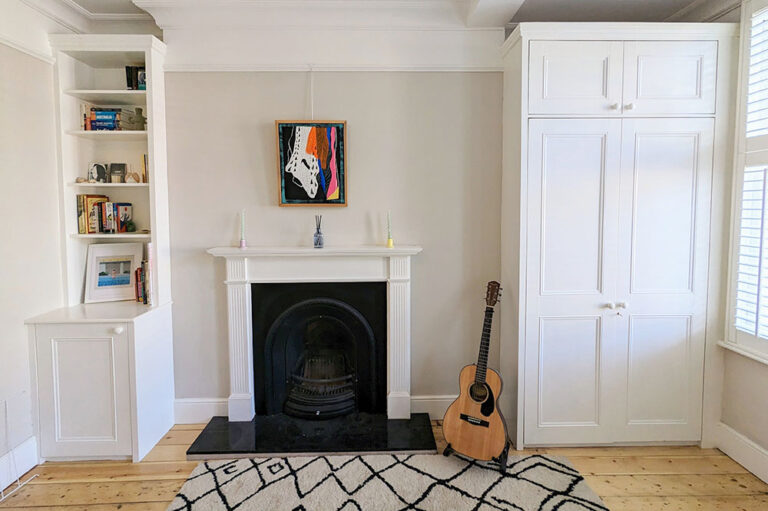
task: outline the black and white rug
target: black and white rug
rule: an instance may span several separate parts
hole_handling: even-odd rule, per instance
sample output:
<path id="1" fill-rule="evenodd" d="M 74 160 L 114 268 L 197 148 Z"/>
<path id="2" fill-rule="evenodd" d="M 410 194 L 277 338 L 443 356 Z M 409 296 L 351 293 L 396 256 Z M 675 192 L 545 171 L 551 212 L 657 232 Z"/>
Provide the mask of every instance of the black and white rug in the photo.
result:
<path id="1" fill-rule="evenodd" d="M 314 511 L 391 510 L 488 511 L 492 510 L 545 511 L 601 511 L 607 509 L 597 495 L 588 487 L 583 478 L 564 458 L 537 455 L 511 458 L 504 476 L 493 465 L 452 456 L 430 455 L 364 455 L 247 459 L 228 461 L 204 462 L 197 466 L 167 510 L 265 510 Z"/>

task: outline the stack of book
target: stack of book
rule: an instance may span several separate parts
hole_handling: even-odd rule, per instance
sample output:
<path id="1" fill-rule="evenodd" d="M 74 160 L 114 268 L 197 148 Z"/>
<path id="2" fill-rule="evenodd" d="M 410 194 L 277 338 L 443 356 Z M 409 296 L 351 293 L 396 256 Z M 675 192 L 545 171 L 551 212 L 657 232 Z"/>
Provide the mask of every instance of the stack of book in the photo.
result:
<path id="1" fill-rule="evenodd" d="M 78 234 L 117 233 L 133 232 L 135 228 L 132 219 L 132 203 L 112 202 L 106 195 L 96 195 L 78 194 L 77 202 Z"/>
<path id="2" fill-rule="evenodd" d="M 152 244 L 148 242 L 147 247 L 148 259 L 143 261 L 140 266 L 135 269 L 135 295 L 136 301 L 145 304 L 152 305 L 152 266 Z"/>
<path id="3" fill-rule="evenodd" d="M 127 108 L 115 108 L 91 107 L 89 112 L 84 113 L 83 124 L 82 128 L 87 131 L 98 130 L 134 130 L 141 131 L 145 130 L 146 124 L 146 119 L 141 108 L 136 108 L 135 111 Z"/>
<path id="4" fill-rule="evenodd" d="M 144 66 L 125 66 L 126 76 L 126 81 L 127 89 L 132 90 L 146 90 L 146 71 Z"/>

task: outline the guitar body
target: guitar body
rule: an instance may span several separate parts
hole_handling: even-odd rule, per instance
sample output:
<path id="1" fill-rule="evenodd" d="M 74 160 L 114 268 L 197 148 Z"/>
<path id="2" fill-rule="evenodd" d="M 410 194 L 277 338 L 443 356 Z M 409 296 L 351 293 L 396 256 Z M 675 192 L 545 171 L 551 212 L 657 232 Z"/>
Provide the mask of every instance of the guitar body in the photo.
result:
<path id="1" fill-rule="evenodd" d="M 497 405 L 497 400 L 501 393 L 503 384 L 500 375 L 488 368 L 485 379 L 486 395 L 482 401 L 478 401 L 477 389 L 473 392 L 473 387 L 476 383 L 477 365 L 473 364 L 464 367 L 459 375 L 460 387 L 460 395 L 447 409 L 442 425 L 445 439 L 454 451 L 479 460 L 490 460 L 501 455 L 507 443 L 507 433 L 505 421 Z"/>

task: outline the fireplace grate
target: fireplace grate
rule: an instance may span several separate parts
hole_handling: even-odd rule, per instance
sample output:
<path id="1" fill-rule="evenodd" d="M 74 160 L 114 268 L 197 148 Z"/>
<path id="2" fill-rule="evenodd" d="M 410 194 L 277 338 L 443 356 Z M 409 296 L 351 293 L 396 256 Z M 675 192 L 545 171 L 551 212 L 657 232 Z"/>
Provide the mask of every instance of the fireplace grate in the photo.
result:
<path id="1" fill-rule="evenodd" d="M 354 372 L 349 372 L 349 365 L 343 353 L 337 352 L 321 352 L 308 355 L 300 362 L 298 371 L 291 375 L 291 386 L 284 408 L 285 413 L 302 418 L 313 419 L 324 419 L 352 413 L 356 409 L 355 378 Z"/>

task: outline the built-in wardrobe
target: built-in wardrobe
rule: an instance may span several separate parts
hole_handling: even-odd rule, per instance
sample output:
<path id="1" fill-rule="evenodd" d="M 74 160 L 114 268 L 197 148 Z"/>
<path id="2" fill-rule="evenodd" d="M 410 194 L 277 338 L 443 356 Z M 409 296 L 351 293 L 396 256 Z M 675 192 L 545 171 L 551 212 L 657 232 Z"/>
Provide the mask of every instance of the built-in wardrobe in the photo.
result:
<path id="1" fill-rule="evenodd" d="M 504 407 L 515 446 L 620 443 L 701 442 L 708 404 L 707 376 L 718 355 L 715 343 L 722 339 L 728 214 L 732 152 L 732 103 L 737 27 L 729 24 L 666 24 L 520 23 L 504 45 L 503 183 L 502 200 L 502 282 L 506 290 L 501 313 L 501 370 L 506 383 Z"/>

